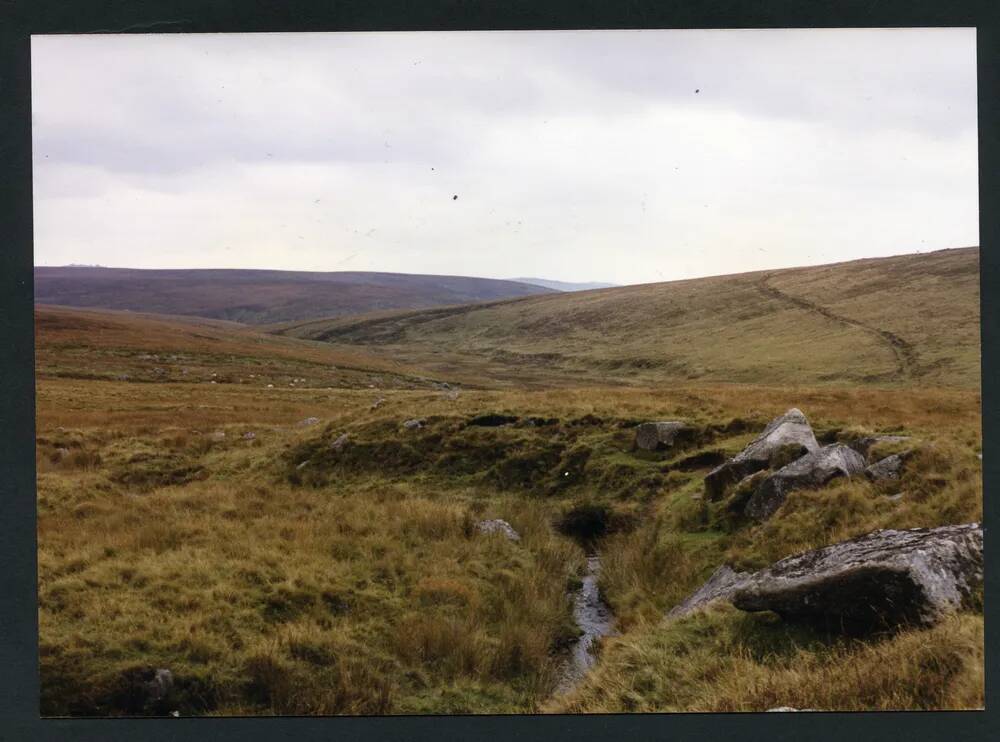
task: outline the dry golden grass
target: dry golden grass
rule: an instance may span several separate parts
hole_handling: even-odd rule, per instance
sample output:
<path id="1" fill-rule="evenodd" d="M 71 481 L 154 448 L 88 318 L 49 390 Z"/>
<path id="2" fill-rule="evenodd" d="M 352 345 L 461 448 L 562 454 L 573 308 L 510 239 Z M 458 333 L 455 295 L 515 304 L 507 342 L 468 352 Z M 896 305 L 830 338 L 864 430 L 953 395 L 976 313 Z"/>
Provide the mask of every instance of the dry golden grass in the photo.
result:
<path id="1" fill-rule="evenodd" d="M 478 305 L 310 321 L 278 329 L 287 335 L 357 345 L 384 357 L 424 366 L 455 379 L 501 386 L 651 385 L 696 382 L 702 383 L 911 385 L 915 383 L 971 388 L 979 386 L 979 270 L 978 247 L 797 269 L 742 274 L 574 293 L 549 295 Z"/>
<path id="2" fill-rule="evenodd" d="M 721 607 L 609 641 L 598 667 L 572 695 L 548 703 L 546 710 L 567 713 L 600 713 L 686 711 L 718 712 L 761 711 L 779 707 L 818 710 L 871 711 L 926 709 L 973 709 L 983 707 L 983 615 L 964 614 L 953 616 L 931 630 L 906 631 L 880 641 L 854 641 L 816 636 L 782 623 L 772 615 L 744 615 L 730 607 Z"/>
<path id="3" fill-rule="evenodd" d="M 783 705 L 829 708 L 960 707 L 982 703 L 982 613 L 964 614 L 936 629 L 861 643 L 837 643 L 757 617 L 721 612 L 671 625 L 661 617 L 724 560 L 751 567 L 876 528 L 932 525 L 976 519 L 982 514 L 980 397 L 975 387 L 702 383 L 691 381 L 625 388 L 603 375 L 584 386 L 527 390 L 463 387 L 457 397 L 400 366 L 370 365 L 366 354 L 283 338 L 269 338 L 222 323 L 193 324 L 110 313 L 40 310 L 37 400 L 39 611 L 44 714 L 198 713 L 203 714 L 328 714 L 644 710 L 738 710 Z M 793 406 L 803 408 L 820 436 L 897 431 L 909 434 L 919 451 L 896 489 L 857 480 L 792 495 L 773 520 L 759 526 L 732 522 L 697 499 L 707 466 L 676 467 L 683 456 L 736 452 L 770 418 Z M 569 596 L 583 570 L 583 550 L 554 527 L 584 503 L 606 513 L 614 531 L 601 542 L 603 588 L 624 635 L 607 643 L 598 669 L 570 699 L 549 701 L 574 633 Z M 650 419 L 686 419 L 703 431 L 704 439 L 679 453 L 641 455 L 632 450 L 632 423 Z M 169 667 L 176 677 L 173 694 L 158 705 L 143 704 L 136 690 L 150 668 Z M 471 428 L 466 421 L 483 412 L 550 419 L 550 424 Z M 505 517 L 523 537 L 517 544 L 475 531 L 476 520 Z M 464 371 L 480 387 L 498 383 L 474 365 Z M 427 417 L 428 427 L 404 434 L 400 422 Z M 336 455 L 329 444 L 345 432 L 351 443 Z"/>

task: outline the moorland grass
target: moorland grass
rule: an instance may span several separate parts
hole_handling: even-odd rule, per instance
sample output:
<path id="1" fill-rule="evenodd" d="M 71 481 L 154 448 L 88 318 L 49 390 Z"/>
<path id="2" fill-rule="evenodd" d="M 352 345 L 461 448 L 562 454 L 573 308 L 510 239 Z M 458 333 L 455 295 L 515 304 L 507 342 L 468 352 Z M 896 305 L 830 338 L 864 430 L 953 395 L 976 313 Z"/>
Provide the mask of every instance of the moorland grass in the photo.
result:
<path id="1" fill-rule="evenodd" d="M 38 385 L 39 630 L 43 714 L 316 714 L 651 710 L 747 710 L 782 705 L 843 709 L 965 707 L 982 705 L 982 610 L 967 611 L 934 629 L 848 642 L 725 609 L 671 623 L 663 615 L 725 561 L 746 569 L 878 528 L 939 525 L 980 519 L 982 508 L 980 400 L 977 389 L 919 386 L 758 385 L 686 382 L 634 389 L 613 385 L 536 390 L 442 389 L 418 375 L 315 375 L 291 388 L 249 382 L 248 360 L 171 340 L 170 354 L 204 355 L 197 380 L 178 378 L 187 359 L 136 358 L 142 322 L 92 355 L 63 339 L 42 349 L 45 369 L 93 370 L 98 378 L 40 371 Z M 874 485 L 860 478 L 792 495 L 768 523 L 747 523 L 701 498 L 703 476 L 720 458 L 737 452 L 766 422 L 794 405 L 805 411 L 822 441 L 881 433 L 905 433 L 914 452 L 899 483 Z M 597 669 L 571 697 L 551 699 L 575 633 L 570 599 L 584 569 L 584 532 L 600 533 L 601 591 L 615 612 L 622 636 L 604 642 Z M 637 421 L 684 419 L 700 432 L 679 451 L 636 452 L 632 444 Z M 154 669 L 163 667 L 175 675 L 170 695 L 152 703 L 142 689 Z M 508 520 L 523 538 L 517 542 L 478 533 L 476 521 L 494 516 Z M 114 379 L 121 358 L 131 358 L 144 381 Z M 495 427 L 472 422 L 485 415 L 518 418 Z M 294 362 L 313 347 L 285 339 Z M 427 427 L 406 431 L 401 422 L 426 417 Z M 148 367 L 163 362 L 177 367 L 159 376 Z M 212 385 L 212 372 L 242 379 Z"/>

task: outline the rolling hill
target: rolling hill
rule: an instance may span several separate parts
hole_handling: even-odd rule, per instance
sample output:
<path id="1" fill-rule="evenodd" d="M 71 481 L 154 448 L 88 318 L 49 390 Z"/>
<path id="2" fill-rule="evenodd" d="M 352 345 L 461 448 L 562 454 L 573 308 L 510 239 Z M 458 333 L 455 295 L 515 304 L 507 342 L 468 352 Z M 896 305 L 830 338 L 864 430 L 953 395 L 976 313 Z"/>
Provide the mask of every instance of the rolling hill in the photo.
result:
<path id="1" fill-rule="evenodd" d="M 418 371 L 355 348 L 339 349 L 327 344 L 275 336 L 244 325 L 226 321 L 104 310 L 95 310 L 38 305 L 35 309 L 36 378 L 40 380 L 62 380 L 173 384 L 209 384 L 224 388 L 236 386 L 250 394 L 265 389 L 298 391 L 317 388 L 366 389 L 371 387 L 405 389 L 426 388 L 432 384 Z"/>
<path id="2" fill-rule="evenodd" d="M 35 302 L 42 304 L 196 316 L 258 324 L 357 314 L 379 310 L 424 308 L 549 293 L 552 289 L 510 281 L 467 277 L 355 272 L 305 272 L 258 270 L 149 270 L 76 266 L 34 268 Z"/>
<path id="3" fill-rule="evenodd" d="M 569 282 L 538 278 L 524 278 L 518 277 L 511 280 L 521 283 L 540 286 L 558 291 L 565 292 L 583 291 L 595 289 L 613 288 L 617 286 L 616 284 L 601 282 Z"/>
<path id="4" fill-rule="evenodd" d="M 980 376 L 979 281 L 978 248 L 965 248 L 812 267 L 750 273 L 574 293 L 562 293 L 480 304 L 297 323 L 275 329 L 282 334 L 335 343 L 350 343 L 446 375 L 504 385 L 531 386 L 582 384 L 655 384 L 699 381 L 768 384 L 844 383 L 978 387 Z"/>

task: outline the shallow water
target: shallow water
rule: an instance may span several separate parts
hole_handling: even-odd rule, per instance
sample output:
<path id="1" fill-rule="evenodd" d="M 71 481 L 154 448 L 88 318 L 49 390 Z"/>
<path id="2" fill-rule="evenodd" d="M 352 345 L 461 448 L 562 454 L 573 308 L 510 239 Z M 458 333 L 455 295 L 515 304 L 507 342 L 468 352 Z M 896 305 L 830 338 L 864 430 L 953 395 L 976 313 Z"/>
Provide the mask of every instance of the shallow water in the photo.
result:
<path id="1" fill-rule="evenodd" d="M 569 691 L 579 683 L 596 661 L 593 650 L 597 638 L 614 634 L 614 617 L 606 603 L 600 597 L 597 581 L 600 568 L 600 559 L 598 555 L 587 556 L 587 573 L 583 578 L 581 587 L 574 597 L 574 617 L 583 634 L 573 647 L 571 654 L 564 668 L 556 693 L 561 694 Z"/>

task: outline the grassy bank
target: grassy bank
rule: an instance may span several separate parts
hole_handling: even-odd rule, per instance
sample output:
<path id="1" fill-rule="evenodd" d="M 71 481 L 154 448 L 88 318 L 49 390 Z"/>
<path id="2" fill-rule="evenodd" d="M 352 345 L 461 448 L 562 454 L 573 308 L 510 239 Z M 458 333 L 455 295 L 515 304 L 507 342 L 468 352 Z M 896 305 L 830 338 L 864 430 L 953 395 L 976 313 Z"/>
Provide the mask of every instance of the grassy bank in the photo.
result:
<path id="1" fill-rule="evenodd" d="M 47 714 L 188 714 L 522 712 L 538 710 L 747 709 L 769 704 L 853 708 L 975 703 L 981 688 L 981 616 L 965 615 L 938 629 L 857 645 L 791 631 L 770 619 L 723 612 L 672 626 L 660 618 L 724 560 L 749 567 L 878 527 L 932 525 L 976 519 L 982 511 L 978 395 L 967 391 L 712 386 L 659 389 L 552 390 L 532 393 L 377 389 L 252 389 L 236 384 L 116 382 L 42 377 L 39 387 L 39 580 L 43 712 Z M 860 480 L 790 497 L 776 517 L 762 526 L 733 522 L 698 499 L 703 475 L 718 457 L 738 450 L 768 419 L 794 405 L 802 407 L 823 439 L 873 432 L 907 432 L 922 449 L 898 488 L 901 499 Z M 560 527 L 585 506 L 604 512 L 602 589 L 624 633 L 604 646 L 598 670 L 572 697 L 553 702 L 551 694 L 575 631 L 568 594 L 577 584 L 585 552 Z M 686 418 L 697 433 L 676 452 L 640 453 L 631 448 L 635 421 Z M 882 676 L 852 698 L 846 682 L 819 695 L 824 680 L 862 662 L 883 665 Z M 152 668 L 170 668 L 176 681 L 169 697 L 153 703 L 142 693 Z M 477 533 L 476 520 L 503 517 L 523 536 L 519 543 Z M 517 418 L 501 426 L 477 423 L 486 414 Z M 427 418 L 420 430 L 404 430 L 402 420 Z M 336 452 L 331 444 L 346 432 L 348 441 Z M 891 666 L 917 646 L 924 652 Z"/>

